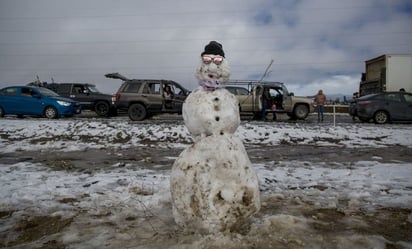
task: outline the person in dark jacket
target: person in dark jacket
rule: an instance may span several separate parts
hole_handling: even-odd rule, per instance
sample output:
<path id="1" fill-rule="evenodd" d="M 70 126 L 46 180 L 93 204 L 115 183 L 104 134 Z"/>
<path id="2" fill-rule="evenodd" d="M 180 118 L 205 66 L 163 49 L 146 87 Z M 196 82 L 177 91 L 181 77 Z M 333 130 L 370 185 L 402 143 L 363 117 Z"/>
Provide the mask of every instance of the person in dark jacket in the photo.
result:
<path id="1" fill-rule="evenodd" d="M 276 112 L 275 114 L 276 107 L 270 96 L 269 88 L 265 87 L 262 96 L 262 110 L 261 114 L 262 120 L 266 120 L 267 109 L 271 109 L 273 116 L 273 120 L 275 121 L 277 117 L 276 116 Z"/>

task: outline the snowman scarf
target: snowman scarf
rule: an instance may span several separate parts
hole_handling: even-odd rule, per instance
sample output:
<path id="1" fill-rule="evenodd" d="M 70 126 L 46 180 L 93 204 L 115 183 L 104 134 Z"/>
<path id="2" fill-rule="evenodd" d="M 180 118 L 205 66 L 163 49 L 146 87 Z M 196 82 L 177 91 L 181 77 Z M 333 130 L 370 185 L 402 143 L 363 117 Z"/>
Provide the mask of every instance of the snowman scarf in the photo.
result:
<path id="1" fill-rule="evenodd" d="M 199 80 L 199 85 L 203 87 L 205 90 L 209 91 L 213 91 L 217 89 L 223 88 L 226 86 L 219 81 L 213 80 Z"/>

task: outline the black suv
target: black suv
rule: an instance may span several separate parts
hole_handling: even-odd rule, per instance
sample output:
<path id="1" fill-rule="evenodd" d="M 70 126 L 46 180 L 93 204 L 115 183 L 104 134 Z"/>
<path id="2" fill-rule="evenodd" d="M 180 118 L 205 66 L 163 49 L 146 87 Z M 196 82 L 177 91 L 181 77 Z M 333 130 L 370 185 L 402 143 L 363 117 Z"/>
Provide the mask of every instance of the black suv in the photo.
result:
<path id="1" fill-rule="evenodd" d="M 86 83 L 53 83 L 44 85 L 44 86 L 64 97 L 70 98 L 77 101 L 81 104 L 83 110 L 90 110 L 95 111 L 97 115 L 102 116 L 114 116 L 117 114 L 117 110 L 115 100 L 115 96 L 107 94 L 102 93 L 97 89 L 95 85 Z"/>
<path id="2" fill-rule="evenodd" d="M 184 101 L 190 92 L 179 84 L 173 81 L 169 80 L 141 79 L 129 79 L 117 73 L 111 73 L 105 75 L 107 78 L 120 79 L 124 81 L 116 93 L 116 105 L 119 110 L 126 110 L 130 119 L 136 121 L 140 121 L 155 114 L 166 113 L 175 113 L 182 114 L 182 106 Z M 171 96 L 166 94 L 166 89 L 169 87 L 172 93 Z"/>

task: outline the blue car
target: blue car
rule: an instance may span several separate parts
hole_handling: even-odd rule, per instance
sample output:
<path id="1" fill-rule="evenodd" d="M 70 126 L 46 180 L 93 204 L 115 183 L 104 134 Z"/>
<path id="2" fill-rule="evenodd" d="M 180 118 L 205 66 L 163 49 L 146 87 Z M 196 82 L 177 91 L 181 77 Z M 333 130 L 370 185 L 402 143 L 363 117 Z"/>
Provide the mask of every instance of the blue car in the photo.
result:
<path id="1" fill-rule="evenodd" d="M 56 93 L 46 88 L 30 86 L 10 86 L 0 90 L 0 117 L 4 117 L 6 115 L 16 115 L 21 117 L 25 115 L 34 116 L 40 116 L 53 119 L 65 116 L 69 117 L 81 113 L 81 108 L 80 103 L 67 98 L 63 98 Z"/>

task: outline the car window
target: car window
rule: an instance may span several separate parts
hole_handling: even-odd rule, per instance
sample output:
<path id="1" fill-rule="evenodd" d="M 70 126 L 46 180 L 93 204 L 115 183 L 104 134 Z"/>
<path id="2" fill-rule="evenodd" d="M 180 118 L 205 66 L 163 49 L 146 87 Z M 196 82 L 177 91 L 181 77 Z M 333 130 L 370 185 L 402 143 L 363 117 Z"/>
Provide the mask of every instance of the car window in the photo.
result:
<path id="1" fill-rule="evenodd" d="M 178 93 L 182 92 L 182 89 L 177 86 L 176 86 L 173 84 L 169 84 L 170 88 L 171 86 L 171 91 L 174 93 Z"/>
<path id="2" fill-rule="evenodd" d="M 237 94 L 240 95 L 249 95 L 249 91 L 247 89 L 243 88 L 238 88 L 237 90 Z"/>
<path id="3" fill-rule="evenodd" d="M 279 97 L 279 96 L 283 95 L 283 91 L 282 90 L 284 89 L 280 88 L 270 88 L 270 96 L 273 98 Z"/>
<path id="4" fill-rule="evenodd" d="M 21 90 L 21 95 L 27 97 L 32 97 L 32 89 L 25 87 L 24 86 Z"/>
<path id="5" fill-rule="evenodd" d="M 270 98 L 271 96 L 272 98 L 276 96 L 278 93 L 275 89 L 269 89 Z"/>
<path id="6" fill-rule="evenodd" d="M 176 85 L 172 82 L 166 82 L 168 83 L 163 83 L 163 91 L 165 91 L 165 87 L 168 86 L 169 86 L 172 92 L 172 93 L 177 94 L 182 94 L 182 88 L 177 85 Z"/>
<path id="7" fill-rule="evenodd" d="M 83 89 L 84 90 L 82 86 L 80 85 L 75 85 L 73 88 L 73 93 L 78 94 L 83 93 Z"/>
<path id="8" fill-rule="evenodd" d="M 87 87 L 90 93 L 100 93 L 100 91 L 94 86 L 88 85 Z"/>
<path id="9" fill-rule="evenodd" d="M 386 100 L 386 98 L 384 94 L 378 94 L 380 95 L 371 96 L 371 99 L 380 100 Z"/>
<path id="10" fill-rule="evenodd" d="M 411 103 L 412 103 L 412 95 L 410 94 L 405 94 L 403 95 L 406 102 Z"/>
<path id="11" fill-rule="evenodd" d="M 143 93 L 150 94 L 151 93 L 150 86 L 147 84 L 145 84 L 143 88 L 142 94 Z"/>
<path id="12" fill-rule="evenodd" d="M 145 84 L 143 89 L 143 93 L 152 94 L 160 94 L 160 83 L 157 83 L 149 82 Z"/>
<path id="13" fill-rule="evenodd" d="M 160 83 L 149 83 L 150 93 L 155 94 L 160 94 L 160 87 L 161 89 Z"/>
<path id="14" fill-rule="evenodd" d="M 237 95 L 237 92 L 235 88 L 231 87 L 230 87 L 225 88 L 231 93 L 235 95 Z"/>
<path id="15" fill-rule="evenodd" d="M 235 95 L 249 95 L 249 91 L 247 89 L 240 87 L 227 87 L 226 89 L 230 92 Z"/>
<path id="16" fill-rule="evenodd" d="M 12 96 L 16 96 L 18 91 L 17 92 L 17 88 L 6 88 L 8 89 L 4 89 L 1 93 L 3 95 Z"/>
<path id="17" fill-rule="evenodd" d="M 133 83 L 127 83 L 123 91 L 123 92 L 136 93 L 138 92 L 141 86 L 141 83 L 139 82 L 135 82 Z"/>
<path id="18" fill-rule="evenodd" d="M 61 94 L 70 93 L 72 85 L 70 84 L 59 84 L 61 85 L 55 84 L 56 85 L 52 88 L 50 89 L 58 93 L 59 94 Z"/>
<path id="19" fill-rule="evenodd" d="M 401 99 L 399 94 L 397 93 L 389 93 L 391 94 L 386 94 L 385 96 L 385 100 L 395 102 L 401 102 Z"/>

